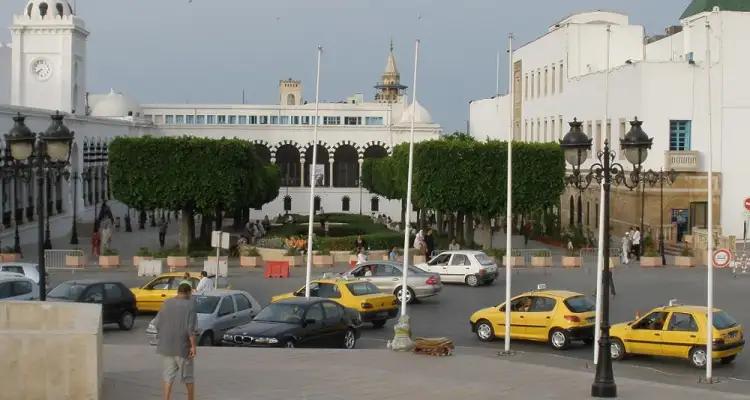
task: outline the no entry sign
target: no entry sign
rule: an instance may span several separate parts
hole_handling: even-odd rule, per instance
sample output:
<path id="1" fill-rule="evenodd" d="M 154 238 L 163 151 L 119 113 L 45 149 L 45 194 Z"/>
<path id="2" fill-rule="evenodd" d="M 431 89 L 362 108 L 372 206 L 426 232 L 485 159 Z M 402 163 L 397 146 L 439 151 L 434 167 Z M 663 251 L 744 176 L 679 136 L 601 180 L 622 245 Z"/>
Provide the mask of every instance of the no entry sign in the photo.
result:
<path id="1" fill-rule="evenodd" d="M 716 268 L 724 268 L 728 266 L 731 260 L 731 251 L 728 249 L 719 249 L 714 252 L 713 257 L 713 263 Z"/>
<path id="2" fill-rule="evenodd" d="M 750 197 L 744 200 L 744 207 L 746 211 L 750 211 Z"/>

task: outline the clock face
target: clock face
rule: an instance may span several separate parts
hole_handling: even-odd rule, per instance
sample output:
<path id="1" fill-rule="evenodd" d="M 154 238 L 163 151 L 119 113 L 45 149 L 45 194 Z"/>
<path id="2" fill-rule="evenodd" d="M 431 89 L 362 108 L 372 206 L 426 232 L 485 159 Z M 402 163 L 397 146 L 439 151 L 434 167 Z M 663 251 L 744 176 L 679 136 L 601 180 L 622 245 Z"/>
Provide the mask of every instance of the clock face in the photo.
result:
<path id="1" fill-rule="evenodd" d="M 45 59 L 37 59 L 32 62 L 31 67 L 32 72 L 38 80 L 42 81 L 46 81 L 51 77 L 52 73 L 52 69 L 49 62 Z"/>

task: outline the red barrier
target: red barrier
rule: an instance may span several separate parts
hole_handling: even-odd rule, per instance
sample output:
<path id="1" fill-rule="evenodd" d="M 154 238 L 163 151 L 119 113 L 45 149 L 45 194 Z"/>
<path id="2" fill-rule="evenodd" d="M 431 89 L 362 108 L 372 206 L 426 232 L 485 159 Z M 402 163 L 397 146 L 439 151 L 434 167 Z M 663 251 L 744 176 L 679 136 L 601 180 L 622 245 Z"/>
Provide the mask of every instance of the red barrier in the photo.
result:
<path id="1" fill-rule="evenodd" d="M 351 260 L 350 259 L 349 264 L 352 270 L 357 265 L 357 261 L 353 260 Z"/>
<path id="2" fill-rule="evenodd" d="M 265 265 L 264 276 L 266 278 L 289 278 L 290 274 L 289 261 L 266 261 Z"/>

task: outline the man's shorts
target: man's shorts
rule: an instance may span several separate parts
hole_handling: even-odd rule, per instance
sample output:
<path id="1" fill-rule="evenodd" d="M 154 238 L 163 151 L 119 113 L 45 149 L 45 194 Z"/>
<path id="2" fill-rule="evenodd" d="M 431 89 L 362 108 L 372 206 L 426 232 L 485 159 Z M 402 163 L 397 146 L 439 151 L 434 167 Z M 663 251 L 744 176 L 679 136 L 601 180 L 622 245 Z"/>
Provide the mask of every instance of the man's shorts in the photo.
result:
<path id="1" fill-rule="evenodd" d="M 194 383 L 193 368 L 193 359 L 184 358 L 177 356 L 162 356 L 163 362 L 163 380 L 168 383 L 173 383 L 177 377 L 179 372 L 180 379 L 182 383 Z"/>

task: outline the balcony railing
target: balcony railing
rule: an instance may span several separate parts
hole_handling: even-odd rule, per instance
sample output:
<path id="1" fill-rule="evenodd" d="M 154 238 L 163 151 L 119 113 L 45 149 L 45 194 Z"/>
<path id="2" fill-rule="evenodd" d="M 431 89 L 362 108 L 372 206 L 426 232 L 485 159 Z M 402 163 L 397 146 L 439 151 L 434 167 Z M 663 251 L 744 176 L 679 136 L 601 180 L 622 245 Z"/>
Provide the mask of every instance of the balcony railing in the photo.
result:
<path id="1" fill-rule="evenodd" d="M 673 169 L 679 172 L 694 172 L 699 170 L 699 157 L 700 153 L 697 151 L 665 151 L 665 166 L 667 170 Z"/>

